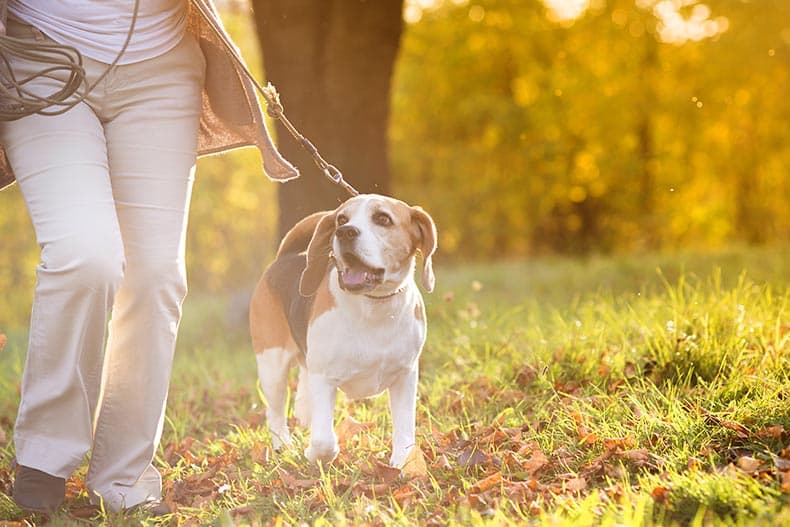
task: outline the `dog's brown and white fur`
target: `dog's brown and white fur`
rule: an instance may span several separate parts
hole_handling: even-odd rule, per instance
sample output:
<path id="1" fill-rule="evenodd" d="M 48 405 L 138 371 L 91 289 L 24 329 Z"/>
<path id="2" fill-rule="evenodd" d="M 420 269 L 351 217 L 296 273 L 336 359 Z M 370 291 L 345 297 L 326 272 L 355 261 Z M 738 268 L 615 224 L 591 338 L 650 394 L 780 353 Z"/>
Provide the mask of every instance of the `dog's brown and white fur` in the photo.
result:
<path id="1" fill-rule="evenodd" d="M 256 353 L 260 383 L 268 406 L 267 418 L 275 449 L 291 444 L 286 418 L 287 379 L 291 365 L 300 365 L 294 412 L 301 424 L 310 427 L 310 443 L 304 454 L 311 461 L 332 461 L 339 451 L 332 423 L 338 388 L 351 398 L 365 398 L 388 390 L 393 427 L 391 465 L 400 467 L 415 444 L 415 413 L 419 358 L 426 336 L 426 320 L 423 299 L 414 279 L 416 252 L 422 254 L 422 288 L 432 292 L 435 281 L 431 259 L 436 249 L 436 227 L 430 216 L 422 209 L 388 197 L 370 194 L 353 197 L 333 211 L 316 213 L 302 220 L 283 239 L 276 258 L 260 279 L 251 302 L 250 317 L 253 346 Z"/>

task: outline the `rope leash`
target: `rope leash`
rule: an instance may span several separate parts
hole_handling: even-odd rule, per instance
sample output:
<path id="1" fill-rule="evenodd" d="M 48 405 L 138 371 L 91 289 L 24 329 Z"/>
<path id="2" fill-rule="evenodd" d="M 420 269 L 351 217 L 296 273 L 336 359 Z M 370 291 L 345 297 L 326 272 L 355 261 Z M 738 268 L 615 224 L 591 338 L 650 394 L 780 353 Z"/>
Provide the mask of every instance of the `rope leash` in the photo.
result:
<path id="1" fill-rule="evenodd" d="M 82 102 L 118 63 L 131 40 L 137 19 L 140 0 L 135 0 L 133 14 L 127 38 L 115 59 L 95 82 L 82 92 L 78 89 L 87 83 L 80 53 L 73 47 L 56 44 L 32 44 L 22 39 L 0 35 L 0 121 L 13 121 L 32 114 L 49 115 L 60 115 Z M 211 27 L 244 75 L 261 95 L 265 101 L 267 114 L 274 119 L 279 120 L 292 136 L 310 155 L 325 177 L 348 192 L 352 196 L 360 195 L 358 191 L 344 179 L 341 171 L 322 157 L 315 146 L 299 132 L 286 116 L 278 92 L 270 82 L 264 88 L 252 74 L 235 46 L 231 43 L 224 30 L 215 19 L 208 5 L 200 0 L 189 0 Z M 61 89 L 48 96 L 39 96 L 26 88 L 27 84 L 41 78 L 55 79 L 55 74 L 66 71 L 66 78 Z M 42 70 L 28 77 L 18 79 L 12 69 L 10 57 L 15 57 L 45 65 Z M 0 0 L 0 21 L 5 22 L 6 2 Z"/>

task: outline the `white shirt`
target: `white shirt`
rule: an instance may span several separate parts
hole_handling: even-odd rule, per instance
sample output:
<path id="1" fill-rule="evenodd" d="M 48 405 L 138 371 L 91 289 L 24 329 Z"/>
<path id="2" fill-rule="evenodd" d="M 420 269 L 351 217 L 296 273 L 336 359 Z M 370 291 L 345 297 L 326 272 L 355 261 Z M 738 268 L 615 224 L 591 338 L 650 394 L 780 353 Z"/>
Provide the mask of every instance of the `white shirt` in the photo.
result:
<path id="1" fill-rule="evenodd" d="M 108 64 L 114 61 L 127 38 L 133 16 L 135 0 L 8 0 L 8 13 L 25 22 L 34 26 L 58 43 L 73 46 L 84 56 Z M 139 7 L 134 32 L 127 48 L 117 64 L 135 63 L 161 55 L 177 45 L 185 33 L 187 20 L 187 0 L 139 0 Z"/>

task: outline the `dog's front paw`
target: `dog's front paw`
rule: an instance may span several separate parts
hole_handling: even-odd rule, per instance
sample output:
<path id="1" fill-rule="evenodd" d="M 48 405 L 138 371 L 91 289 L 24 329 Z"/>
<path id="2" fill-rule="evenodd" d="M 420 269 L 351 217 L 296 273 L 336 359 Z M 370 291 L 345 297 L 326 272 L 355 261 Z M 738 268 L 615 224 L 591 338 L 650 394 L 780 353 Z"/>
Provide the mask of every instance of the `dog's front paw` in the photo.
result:
<path id="1" fill-rule="evenodd" d="M 402 469 L 406 463 L 413 461 L 416 449 L 418 448 L 413 440 L 410 440 L 393 445 L 392 454 L 390 458 L 390 466 Z"/>
<path id="2" fill-rule="evenodd" d="M 305 449 L 304 454 L 309 461 L 313 463 L 321 462 L 325 463 L 329 463 L 335 459 L 339 452 L 337 441 L 329 441 L 313 442 L 311 441 L 310 445 Z"/>
<path id="3" fill-rule="evenodd" d="M 405 463 L 408 458 L 409 451 L 401 450 L 397 452 L 393 452 L 389 463 L 391 467 L 398 468 L 403 468 Z"/>

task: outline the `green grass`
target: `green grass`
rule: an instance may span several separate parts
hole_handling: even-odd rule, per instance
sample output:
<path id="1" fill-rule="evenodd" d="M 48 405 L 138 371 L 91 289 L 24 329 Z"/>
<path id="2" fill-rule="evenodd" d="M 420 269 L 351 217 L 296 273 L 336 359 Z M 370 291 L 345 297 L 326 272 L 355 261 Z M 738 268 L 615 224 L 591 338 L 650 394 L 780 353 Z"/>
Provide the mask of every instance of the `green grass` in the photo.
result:
<path id="1" fill-rule="evenodd" d="M 438 266 L 436 292 L 428 296 L 429 336 L 422 362 L 417 436 L 428 470 L 398 479 L 379 465 L 388 459 L 389 419 L 385 397 L 362 401 L 339 400 L 336 422 L 356 419 L 371 431 L 346 437 L 339 460 L 325 468 L 310 467 L 301 455 L 309 434 L 296 430 L 297 449 L 272 454 L 246 331 L 232 299 L 192 293 L 185 307 L 162 446 L 156 461 L 164 475 L 168 498 L 179 506 L 177 514 L 158 523 L 165 525 L 516 525 L 591 526 L 726 525 L 739 526 L 790 525 L 790 260 L 789 248 L 739 249 L 714 253 Z M 13 454 L 11 441 L 25 337 L 24 328 L 8 331 L 9 342 L 0 359 L 0 467 L 7 467 Z M 132 525 L 158 522 L 95 512 L 91 519 L 76 518 L 87 500 L 81 485 L 84 471 L 76 475 L 66 511 L 52 519 L 50 525 Z M 21 521 L 27 517 L 0 493 L 0 520 Z M 0 471 L 0 492 L 8 492 L 8 473 Z"/>

